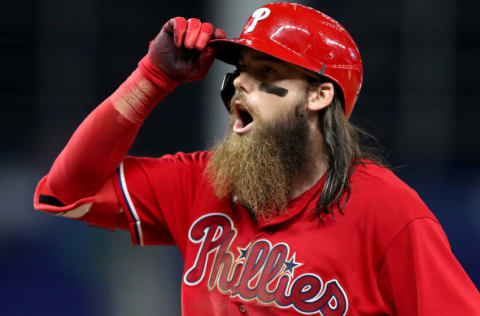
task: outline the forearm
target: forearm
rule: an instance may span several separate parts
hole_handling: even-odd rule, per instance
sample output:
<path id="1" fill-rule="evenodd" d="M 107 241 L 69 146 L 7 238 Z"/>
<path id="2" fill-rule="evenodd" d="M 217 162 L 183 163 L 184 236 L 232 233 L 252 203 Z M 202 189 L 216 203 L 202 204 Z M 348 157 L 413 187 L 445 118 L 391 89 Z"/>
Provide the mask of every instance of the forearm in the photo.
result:
<path id="1" fill-rule="evenodd" d="M 93 196 L 119 165 L 127 152 L 144 120 L 160 100 L 180 83 L 199 80 L 205 76 L 213 61 L 213 49 L 206 46 L 210 38 L 225 38 L 225 33 L 220 29 L 214 30 L 210 23 L 202 23 L 197 19 L 185 19 L 180 16 L 167 21 L 151 44 L 147 56 L 142 59 L 139 66 L 117 91 L 95 109 L 81 124 L 54 163 L 47 178 L 48 191 L 64 204 L 70 204 L 82 198 Z"/>
<path id="2" fill-rule="evenodd" d="M 66 204 L 71 203 L 81 198 L 94 195 L 119 165 L 132 144 L 136 135 L 144 120 L 163 97 L 174 89 L 177 83 L 168 78 L 145 57 L 139 64 L 139 66 L 123 84 L 108 98 L 97 107 L 80 125 L 54 163 L 49 173 L 47 182 L 49 187 L 60 201 Z"/>

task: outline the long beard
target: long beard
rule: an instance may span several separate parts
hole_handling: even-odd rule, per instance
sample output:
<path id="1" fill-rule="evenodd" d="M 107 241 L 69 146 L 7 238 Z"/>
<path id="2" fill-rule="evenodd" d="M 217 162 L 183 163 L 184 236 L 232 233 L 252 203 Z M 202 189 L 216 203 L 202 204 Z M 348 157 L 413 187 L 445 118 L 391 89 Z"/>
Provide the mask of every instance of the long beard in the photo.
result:
<path id="1" fill-rule="evenodd" d="M 230 195 L 237 200 L 257 217 L 268 219 L 286 210 L 294 182 L 304 170 L 307 162 L 309 143 L 309 131 L 303 103 L 297 105 L 294 111 L 275 124 L 267 124 L 256 118 L 254 129 L 244 135 L 239 135 L 231 131 L 236 118 L 232 114 L 229 131 L 223 140 L 214 147 L 214 151 L 206 169 L 206 174 L 211 178 L 214 191 L 220 199 Z"/>

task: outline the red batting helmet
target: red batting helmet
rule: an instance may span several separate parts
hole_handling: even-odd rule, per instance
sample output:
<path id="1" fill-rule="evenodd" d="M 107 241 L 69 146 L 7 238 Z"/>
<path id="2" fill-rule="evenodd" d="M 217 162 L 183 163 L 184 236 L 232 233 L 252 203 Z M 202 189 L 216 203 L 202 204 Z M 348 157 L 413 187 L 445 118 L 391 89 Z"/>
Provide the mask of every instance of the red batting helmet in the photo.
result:
<path id="1" fill-rule="evenodd" d="M 312 8 L 298 4 L 290 3 L 272 3 L 263 6 L 255 11 L 247 21 L 239 38 L 231 39 L 212 40 L 211 45 L 215 49 L 217 58 L 227 63 L 236 65 L 238 61 L 238 52 L 240 47 L 248 47 L 309 70 L 321 76 L 325 76 L 335 82 L 341 90 L 343 96 L 345 116 L 349 117 L 352 111 L 362 84 L 363 69 L 360 54 L 357 46 L 345 28 L 332 18 Z"/>

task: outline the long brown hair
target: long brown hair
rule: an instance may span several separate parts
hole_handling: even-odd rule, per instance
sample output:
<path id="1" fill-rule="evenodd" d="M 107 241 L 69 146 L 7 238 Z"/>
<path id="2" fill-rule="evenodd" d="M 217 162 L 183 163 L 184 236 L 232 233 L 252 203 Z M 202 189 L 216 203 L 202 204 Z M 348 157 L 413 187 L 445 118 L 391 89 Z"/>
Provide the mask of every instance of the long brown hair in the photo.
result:
<path id="1" fill-rule="evenodd" d="M 331 104 L 319 113 L 319 128 L 323 137 L 323 145 L 328 165 L 325 183 L 320 197 L 317 202 L 315 209 L 315 213 L 321 220 L 321 213 L 327 213 L 332 214 L 335 219 L 334 209 L 336 208 L 343 215 L 342 210 L 350 196 L 350 177 L 355 169 L 360 164 L 373 163 L 384 165 L 382 154 L 382 150 L 375 137 L 359 128 L 349 121 L 345 116 L 343 108 L 343 98 L 338 92 L 338 88 L 335 84 L 335 95 Z"/>

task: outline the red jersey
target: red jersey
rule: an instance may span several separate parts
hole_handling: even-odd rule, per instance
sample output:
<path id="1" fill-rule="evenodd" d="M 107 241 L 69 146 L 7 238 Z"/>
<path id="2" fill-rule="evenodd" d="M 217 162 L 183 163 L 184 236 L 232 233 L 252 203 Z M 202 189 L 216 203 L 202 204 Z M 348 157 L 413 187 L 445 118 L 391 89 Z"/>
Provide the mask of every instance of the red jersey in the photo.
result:
<path id="1" fill-rule="evenodd" d="M 113 179 L 116 195 L 128 220 L 133 242 L 141 245 L 164 244 L 177 244 L 185 262 L 182 289 L 182 305 L 183 315 L 398 315 L 480 315 L 480 294 L 452 253 L 446 237 L 438 221 L 414 191 L 387 169 L 372 163 L 360 164 L 351 176 L 351 193 L 341 215 L 337 210 L 334 217 L 324 214 L 321 221 L 312 212 L 324 186 L 324 177 L 310 189 L 289 202 L 287 212 L 270 220 L 257 220 L 241 205 L 230 197 L 221 200 L 216 197 L 204 171 L 210 152 L 199 152 L 191 154 L 180 153 L 159 158 L 125 158 Z M 88 222 L 105 227 L 127 227 L 110 214 L 102 213 L 102 208 L 89 207 L 99 201 L 95 196 L 69 206 L 54 207 L 39 203 L 39 197 L 51 194 L 45 186 L 45 177 L 37 187 L 35 207 L 42 210 L 76 212 L 75 216 Z"/>

